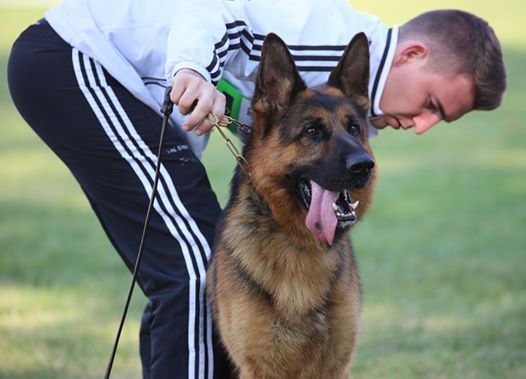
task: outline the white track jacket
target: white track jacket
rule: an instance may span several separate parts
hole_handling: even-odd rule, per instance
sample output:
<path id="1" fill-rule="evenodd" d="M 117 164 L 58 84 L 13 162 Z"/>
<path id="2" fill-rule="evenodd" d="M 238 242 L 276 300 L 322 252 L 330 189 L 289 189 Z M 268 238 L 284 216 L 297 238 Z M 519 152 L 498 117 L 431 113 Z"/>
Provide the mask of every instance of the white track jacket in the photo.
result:
<path id="1" fill-rule="evenodd" d="M 46 12 L 45 17 L 57 33 L 69 44 L 101 63 L 103 67 L 137 98 L 159 113 L 164 91 L 176 71 L 182 68 L 192 68 L 227 94 L 227 105 L 233 116 L 250 125 L 250 98 L 253 94 L 257 67 L 260 60 L 263 39 L 270 31 L 278 34 L 289 47 L 301 75 L 309 87 L 324 84 L 348 43 L 357 32 L 364 31 L 370 41 L 371 67 L 369 93 L 371 100 L 371 116 L 382 114 L 379 103 L 396 45 L 398 28 L 388 28 L 375 16 L 357 11 L 345 0 L 71 0 L 66 0 Z M 199 157 L 207 142 L 207 136 L 198 137 L 190 133 L 186 137 L 195 154 Z M 184 117 L 175 110 L 172 117 L 173 123 L 179 126 Z"/>

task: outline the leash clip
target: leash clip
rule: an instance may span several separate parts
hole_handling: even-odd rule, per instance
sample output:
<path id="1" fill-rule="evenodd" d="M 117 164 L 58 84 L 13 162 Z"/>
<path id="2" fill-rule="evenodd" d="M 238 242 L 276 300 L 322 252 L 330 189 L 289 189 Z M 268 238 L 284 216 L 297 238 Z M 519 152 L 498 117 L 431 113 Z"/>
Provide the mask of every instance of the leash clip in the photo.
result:
<path id="1" fill-rule="evenodd" d="M 224 116 L 220 121 L 215 114 L 209 113 L 207 117 L 208 121 L 212 123 L 215 128 L 220 134 L 228 148 L 232 154 L 235 158 L 238 164 L 248 177 L 251 177 L 249 170 L 248 162 L 238 150 L 233 143 L 224 132 L 220 127 L 225 127 L 232 123 L 233 123 L 240 127 L 244 127 L 246 130 L 250 130 L 247 125 L 243 124 L 229 116 Z M 243 132 L 246 133 L 246 131 Z"/>

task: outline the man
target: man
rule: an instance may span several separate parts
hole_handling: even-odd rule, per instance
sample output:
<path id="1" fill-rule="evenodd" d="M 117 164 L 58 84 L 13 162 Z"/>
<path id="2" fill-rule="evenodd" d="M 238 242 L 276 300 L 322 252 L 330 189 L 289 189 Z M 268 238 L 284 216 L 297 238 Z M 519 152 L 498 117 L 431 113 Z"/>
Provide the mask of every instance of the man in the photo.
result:
<path id="1" fill-rule="evenodd" d="M 375 96 L 379 87 L 373 87 L 372 96 L 371 123 L 377 128 L 381 129 L 387 126 L 406 129 L 414 128 L 415 133 L 422 134 L 441 121 L 452 122 L 474 109 L 492 110 L 500 105 L 506 86 L 506 78 L 500 45 L 494 33 L 484 20 L 460 11 L 441 10 L 424 13 L 404 24 L 398 30 L 398 38 L 393 56 L 382 57 L 383 63 L 391 61 L 386 81 L 380 96 Z M 205 118 L 208 113 L 217 110 L 209 104 L 218 104 L 219 109 L 223 108 L 223 95 L 213 89 L 204 78 L 191 71 L 182 69 L 175 76 L 171 98 L 179 107 L 180 113 L 187 114 L 191 109 L 190 105 L 197 100 L 201 100 L 202 108 L 198 105 L 192 115 L 183 125 L 184 130 L 194 130 L 198 134 L 203 134 L 212 127 Z M 381 79 L 379 71 L 375 80 Z M 180 95 L 186 90 L 185 99 Z M 380 100 L 379 106 L 375 101 Z"/>
<path id="2" fill-rule="evenodd" d="M 358 32 L 364 31 L 370 40 L 371 68 L 370 95 L 372 124 L 377 127 L 411 128 L 422 134 L 440 121 L 453 121 L 474 109 L 494 109 L 499 105 L 505 88 L 505 74 L 500 47 L 493 31 L 483 20 L 461 11 L 440 11 L 424 14 L 399 27 L 388 28 L 377 17 L 356 11 L 344 0 L 318 1 L 211 0 L 175 1 L 122 0 L 115 2 L 100 0 L 67 0 L 46 13 L 45 20 L 29 27 L 14 44 L 8 66 L 9 87 L 15 104 L 27 122 L 66 164 L 78 181 L 105 231 L 128 268 L 133 268 L 153 178 L 161 118 L 159 112 L 165 86 L 173 85 L 171 96 L 179 111 L 173 113 L 164 148 L 158 199 L 149 227 L 148 244 L 142 261 L 138 283 L 150 301 L 143 315 L 140 346 L 144 378 L 202 378 L 223 375 L 226 361 L 214 336 L 209 311 L 204 297 L 205 277 L 215 225 L 220 209 L 199 158 L 212 125 L 205 118 L 211 112 L 221 119 L 226 107 L 234 117 L 250 125 L 250 101 L 264 36 L 271 31 L 280 35 L 288 45 L 303 78 L 309 86 L 323 84 L 351 38 Z"/>

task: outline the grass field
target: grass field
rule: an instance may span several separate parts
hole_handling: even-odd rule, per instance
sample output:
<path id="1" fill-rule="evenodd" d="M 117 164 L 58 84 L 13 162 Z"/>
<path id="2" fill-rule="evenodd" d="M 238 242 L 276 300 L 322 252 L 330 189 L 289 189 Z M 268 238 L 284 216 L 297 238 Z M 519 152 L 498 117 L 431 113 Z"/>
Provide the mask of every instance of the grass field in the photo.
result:
<path id="1" fill-rule="evenodd" d="M 523 1 L 378 1 L 353 1 L 357 8 L 378 14 L 389 24 L 404 22 L 404 13 L 442 7 L 462 8 L 478 13 L 490 21 L 503 41 L 510 85 L 503 106 L 496 112 L 470 114 L 457 123 L 440 126 L 417 138 L 413 133 L 386 131 L 372 141 L 380 171 L 375 202 L 366 220 L 353 231 L 364 289 L 363 329 L 353 367 L 353 378 L 526 378 L 526 130 L 524 105 L 526 101 L 526 29 L 522 20 L 526 9 Z M 5 77 L 7 55 L 13 39 L 30 22 L 42 16 L 43 8 L 16 8 L 13 1 L 0 4 L 0 378 L 102 378 L 122 308 L 130 277 L 111 247 L 69 172 L 20 119 L 9 100 Z M 144 298 L 137 290 L 115 363 L 113 378 L 139 378 L 138 325 Z M 214 136 L 204 159 L 217 194 L 224 203 L 234 159 Z"/>

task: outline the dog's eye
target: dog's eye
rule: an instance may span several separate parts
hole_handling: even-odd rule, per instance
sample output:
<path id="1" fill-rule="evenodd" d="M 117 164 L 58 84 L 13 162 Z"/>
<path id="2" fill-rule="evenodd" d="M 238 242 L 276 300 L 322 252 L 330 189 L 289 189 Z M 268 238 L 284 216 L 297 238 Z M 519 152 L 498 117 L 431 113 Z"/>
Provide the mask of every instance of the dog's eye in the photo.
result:
<path id="1" fill-rule="evenodd" d="M 361 134 L 360 125 L 353 121 L 350 121 L 348 124 L 348 131 L 351 135 L 355 136 L 359 136 Z"/>
<path id="2" fill-rule="evenodd" d="M 306 134 L 311 137 L 316 137 L 320 135 L 321 133 L 321 132 L 318 128 L 314 126 L 309 126 L 305 131 Z"/>
<path id="3" fill-rule="evenodd" d="M 311 138 L 317 138 L 315 139 L 322 137 L 324 133 L 324 129 L 323 125 L 319 120 L 315 120 L 315 121 L 307 123 L 304 129 L 304 130 L 303 134 L 308 137 Z"/>

